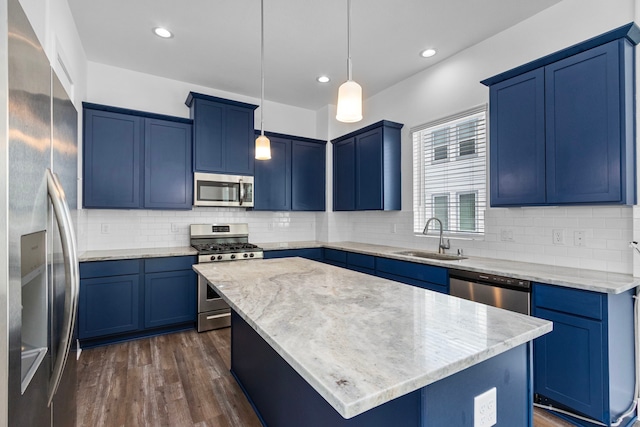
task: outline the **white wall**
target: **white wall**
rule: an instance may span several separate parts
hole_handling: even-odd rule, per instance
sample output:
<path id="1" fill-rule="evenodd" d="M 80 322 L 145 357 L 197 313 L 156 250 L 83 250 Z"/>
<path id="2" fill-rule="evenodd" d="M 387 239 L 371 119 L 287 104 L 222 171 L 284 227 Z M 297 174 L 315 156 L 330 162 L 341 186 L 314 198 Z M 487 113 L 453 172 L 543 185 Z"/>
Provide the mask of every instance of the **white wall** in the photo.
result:
<path id="1" fill-rule="evenodd" d="M 191 91 L 252 104 L 259 105 L 260 99 L 241 95 L 156 76 L 133 71 L 89 61 L 88 73 L 89 77 L 86 101 L 101 104 L 181 117 L 189 118 L 189 109 L 184 103 L 190 91 Z M 314 138 L 316 137 L 316 115 L 314 111 L 272 102 L 265 101 L 264 112 L 264 127 L 266 131 L 276 132 Z M 255 113 L 255 124 L 258 129 L 260 123 L 260 108 L 256 108 Z"/>
<path id="2" fill-rule="evenodd" d="M 356 125 L 331 125 L 330 139 L 383 119 L 405 123 L 402 133 L 402 212 L 328 213 L 327 217 L 337 218 L 329 240 L 348 240 L 436 250 L 437 238 L 415 236 L 412 231 L 412 145 L 409 128 L 488 102 L 489 89 L 478 82 L 484 79 L 605 32 L 634 20 L 635 9 L 634 0 L 601 1 L 597 0 L 565 0 L 555 6 L 412 77 L 366 100 L 364 107 L 365 119 Z M 544 208 L 487 209 L 486 235 L 483 240 L 452 240 L 453 253 L 458 248 L 471 255 L 627 273 L 632 273 L 632 255 L 627 242 L 632 239 L 633 217 L 631 207 L 563 207 Z M 564 229 L 565 245 L 553 245 L 551 236 L 553 229 Z M 586 247 L 574 247 L 574 231 L 585 231 Z M 514 238 L 512 242 L 500 241 L 501 229 L 512 231 Z"/>

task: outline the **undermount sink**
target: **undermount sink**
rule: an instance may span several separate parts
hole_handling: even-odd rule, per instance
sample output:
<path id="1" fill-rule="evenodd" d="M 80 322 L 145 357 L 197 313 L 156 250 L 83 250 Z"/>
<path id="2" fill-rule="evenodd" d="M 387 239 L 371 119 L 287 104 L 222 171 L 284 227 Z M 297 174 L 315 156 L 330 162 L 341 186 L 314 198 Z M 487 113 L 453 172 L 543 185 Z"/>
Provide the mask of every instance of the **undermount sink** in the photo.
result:
<path id="1" fill-rule="evenodd" d="M 467 257 L 454 255 L 442 254 L 437 253 L 433 252 L 419 251 L 403 251 L 399 252 L 395 252 L 394 254 L 422 258 L 440 260 L 446 260 L 450 261 L 455 260 L 460 260 L 467 259 Z"/>

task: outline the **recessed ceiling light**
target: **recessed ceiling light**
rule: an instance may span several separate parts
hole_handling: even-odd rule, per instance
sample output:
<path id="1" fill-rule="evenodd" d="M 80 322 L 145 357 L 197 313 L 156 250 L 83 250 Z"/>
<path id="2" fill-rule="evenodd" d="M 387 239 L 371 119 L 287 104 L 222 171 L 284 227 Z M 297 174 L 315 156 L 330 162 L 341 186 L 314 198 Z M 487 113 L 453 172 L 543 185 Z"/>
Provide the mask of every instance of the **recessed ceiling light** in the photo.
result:
<path id="1" fill-rule="evenodd" d="M 327 83 L 331 80 L 330 79 L 328 76 L 324 75 L 317 77 L 317 81 L 321 83 Z"/>
<path id="2" fill-rule="evenodd" d="M 169 38 L 173 37 L 173 35 L 168 29 L 161 27 L 157 27 L 153 29 L 154 34 L 162 38 Z"/>
<path id="3" fill-rule="evenodd" d="M 436 54 L 436 50 L 432 48 L 428 48 L 430 49 L 426 49 L 421 52 L 420 55 L 421 56 L 425 58 L 431 57 L 435 55 Z"/>

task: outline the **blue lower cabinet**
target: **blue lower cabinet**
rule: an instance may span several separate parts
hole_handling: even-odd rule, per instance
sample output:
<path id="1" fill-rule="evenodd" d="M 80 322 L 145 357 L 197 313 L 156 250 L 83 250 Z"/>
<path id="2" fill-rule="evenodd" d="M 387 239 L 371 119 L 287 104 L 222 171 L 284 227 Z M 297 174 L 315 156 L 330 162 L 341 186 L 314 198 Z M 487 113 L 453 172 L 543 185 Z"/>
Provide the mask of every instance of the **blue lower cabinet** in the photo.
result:
<path id="1" fill-rule="evenodd" d="M 341 267 L 346 267 L 347 259 L 347 252 L 340 250 L 332 249 L 328 248 L 324 248 L 323 260 L 325 263 Z"/>
<path id="2" fill-rule="evenodd" d="M 79 338 L 82 339 L 134 331 L 140 327 L 139 316 L 139 274 L 110 277 L 101 277 L 81 280 L 79 307 L 78 311 L 79 319 Z"/>
<path id="3" fill-rule="evenodd" d="M 304 248 L 302 249 L 294 249 L 274 250 L 264 251 L 264 258 L 267 259 L 281 258 L 292 257 L 299 257 L 318 261 L 322 260 L 323 256 L 323 248 Z"/>
<path id="4" fill-rule="evenodd" d="M 533 316 L 553 321 L 553 331 L 534 341 L 534 391 L 537 402 L 567 409 L 582 416 L 586 416 L 609 425 L 627 410 L 633 398 L 634 386 L 633 313 L 633 295 L 631 291 L 616 295 L 612 295 L 534 283 L 532 311 Z M 568 417 L 570 421 L 582 425 L 578 419 Z M 594 424 L 584 423 L 588 427 Z"/>
<path id="5" fill-rule="evenodd" d="M 392 259 L 376 257 L 376 274 L 377 276 L 419 287 L 443 293 L 449 293 L 449 284 L 448 269 L 441 267 Z"/>
<path id="6" fill-rule="evenodd" d="M 374 256 L 356 253 L 351 252 L 347 252 L 347 268 L 352 270 L 357 271 L 368 274 L 375 275 L 375 258 Z"/>
<path id="7" fill-rule="evenodd" d="M 196 321 L 196 275 L 194 271 L 186 271 L 178 271 L 155 273 L 146 273 L 145 278 L 145 312 L 144 327 L 149 328 Z"/>
<path id="8" fill-rule="evenodd" d="M 88 347 L 183 329 L 195 326 L 197 308 L 196 299 L 197 286 L 195 273 L 192 269 L 192 265 L 197 262 L 197 257 L 193 256 L 89 262 L 80 263 L 80 290 L 78 314 L 78 323 L 79 337 L 84 347 Z"/>

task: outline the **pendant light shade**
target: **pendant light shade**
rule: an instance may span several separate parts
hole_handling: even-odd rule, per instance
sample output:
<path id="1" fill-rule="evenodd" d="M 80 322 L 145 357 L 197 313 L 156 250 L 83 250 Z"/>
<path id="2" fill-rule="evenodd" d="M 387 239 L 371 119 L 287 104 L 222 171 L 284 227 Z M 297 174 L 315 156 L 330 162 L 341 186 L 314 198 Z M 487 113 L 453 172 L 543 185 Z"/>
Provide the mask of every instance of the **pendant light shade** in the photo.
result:
<path id="1" fill-rule="evenodd" d="M 261 92 L 260 115 L 260 123 L 261 135 L 255 140 L 255 160 L 267 160 L 271 159 L 270 141 L 264 134 L 263 114 L 264 106 L 264 5 L 263 7 L 264 0 L 261 0 Z"/>
<path id="2" fill-rule="evenodd" d="M 270 141 L 263 133 L 255 140 L 255 159 L 260 160 L 267 160 L 271 159 Z"/>
<path id="3" fill-rule="evenodd" d="M 339 87 L 336 119 L 341 122 L 352 123 L 362 120 L 362 87 L 352 79 L 352 68 L 350 43 L 351 37 L 350 23 L 351 7 L 351 0 L 348 0 L 347 15 L 347 49 L 348 53 L 347 62 L 347 70 L 348 80 Z"/>
<path id="4" fill-rule="evenodd" d="M 336 119 L 341 122 L 350 123 L 357 122 L 362 120 L 362 88 L 358 83 L 352 80 L 348 80 L 339 87 L 337 110 Z"/>

